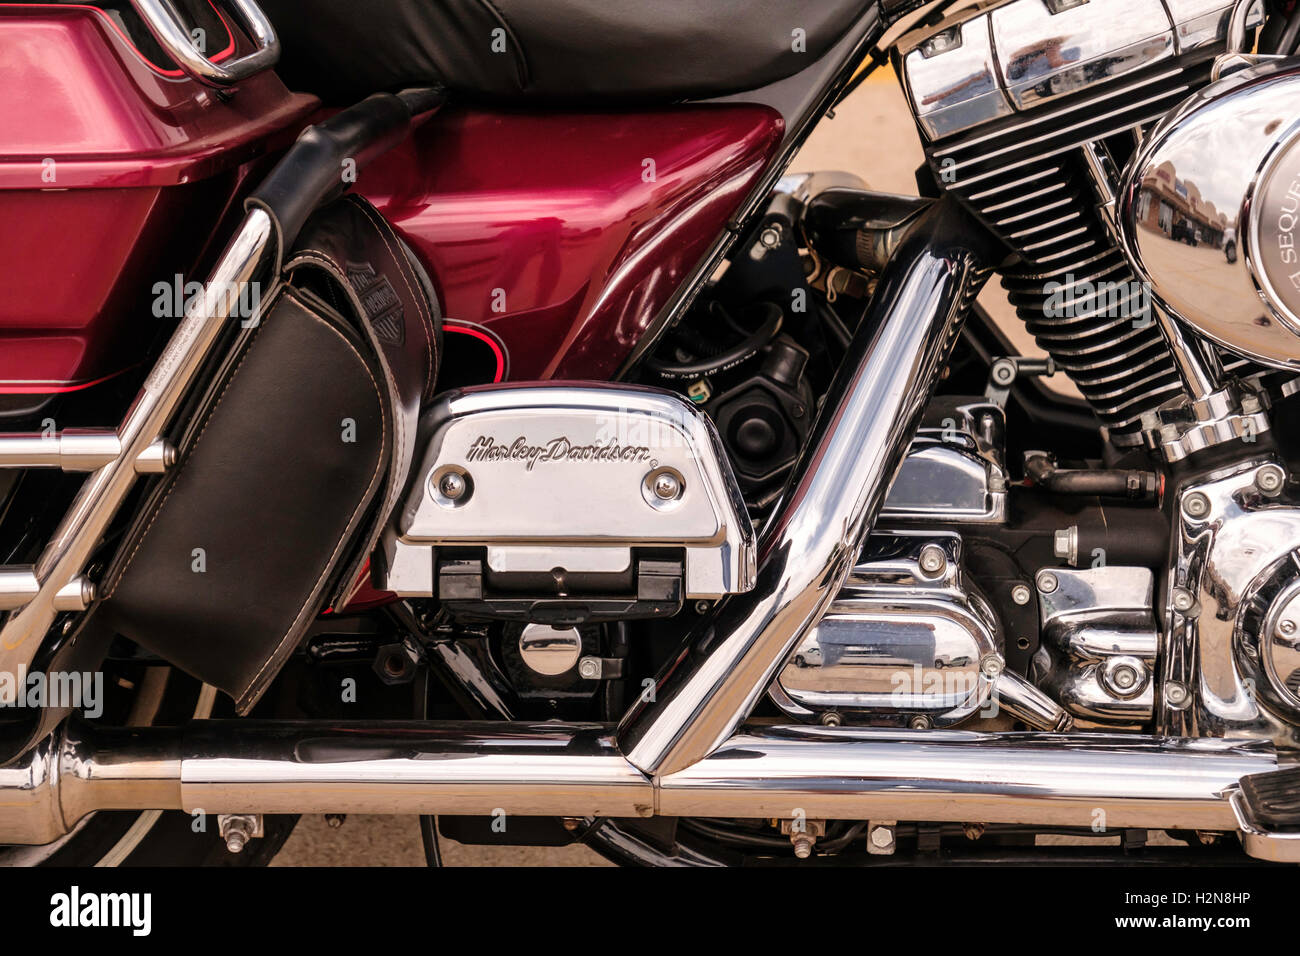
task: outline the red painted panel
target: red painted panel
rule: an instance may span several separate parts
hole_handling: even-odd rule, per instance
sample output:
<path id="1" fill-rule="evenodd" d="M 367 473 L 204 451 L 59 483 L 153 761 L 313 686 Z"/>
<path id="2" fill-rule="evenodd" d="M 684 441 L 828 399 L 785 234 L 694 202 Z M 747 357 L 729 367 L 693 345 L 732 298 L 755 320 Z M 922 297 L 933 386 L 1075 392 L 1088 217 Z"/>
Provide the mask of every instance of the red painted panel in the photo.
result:
<path id="1" fill-rule="evenodd" d="M 151 315 L 151 286 L 187 272 L 210 241 L 252 163 L 289 143 L 317 105 L 312 97 L 290 95 L 272 73 L 251 79 L 226 103 L 189 79 L 170 78 L 146 63 L 101 10 L 74 6 L 0 5 L 0 286 L 0 393 L 54 391 L 101 378 L 141 361 L 143 347 L 155 338 L 160 321 Z"/>
<path id="2" fill-rule="evenodd" d="M 448 317 L 484 324 L 507 343 L 512 380 L 607 377 L 615 371 L 669 297 L 701 259 L 771 160 L 783 131 L 780 115 L 762 106 L 687 106 L 670 109 L 612 114 L 446 110 L 421 128 L 407 144 L 362 174 L 359 190 L 379 206 L 429 267 Z"/>

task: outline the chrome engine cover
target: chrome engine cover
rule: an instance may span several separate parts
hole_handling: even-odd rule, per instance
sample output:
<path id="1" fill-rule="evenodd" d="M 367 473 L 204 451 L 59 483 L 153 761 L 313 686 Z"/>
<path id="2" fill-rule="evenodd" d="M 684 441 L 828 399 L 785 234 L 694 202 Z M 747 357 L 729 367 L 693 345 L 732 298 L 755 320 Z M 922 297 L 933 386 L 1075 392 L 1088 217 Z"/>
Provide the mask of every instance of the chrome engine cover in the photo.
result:
<path id="1" fill-rule="evenodd" d="M 989 702 L 997 669 L 981 670 L 988 660 L 1000 660 L 997 620 L 981 599 L 971 597 L 964 588 L 960 568 L 960 538 L 954 534 L 911 533 L 894 535 L 873 533 L 862 560 L 827 613 L 795 650 L 773 686 L 773 701 L 789 714 L 806 717 L 816 714 L 859 715 L 880 721 L 901 723 L 923 717 L 927 726 L 949 726 L 967 718 Z"/>
<path id="2" fill-rule="evenodd" d="M 1202 89 L 1150 132 L 1126 173 L 1119 218 L 1127 251 L 1158 299 L 1210 340 L 1256 361 L 1279 368 L 1300 369 L 1300 244 L 1296 235 L 1300 219 L 1300 66 L 1294 60 L 1266 64 L 1234 73 Z"/>
<path id="3" fill-rule="evenodd" d="M 961 536 L 951 532 L 883 531 L 873 534 L 846 585 L 818 624 L 795 648 L 768 693 L 772 702 L 789 716 L 832 724 L 845 722 L 920 728 L 949 727 L 977 717 L 996 718 L 1003 711 L 1037 729 L 1062 730 L 1072 723 L 1065 711 L 1043 692 L 1005 667 L 1002 627 L 986 600 L 963 578 Z"/>
<path id="4" fill-rule="evenodd" d="M 902 79 L 918 123 L 929 138 L 938 139 L 1022 111 L 1171 58 L 1222 42 L 1236 0 L 1015 0 L 982 12 L 965 9 L 903 54 Z M 1263 18 L 1253 18 L 1248 25 L 1255 26 Z"/>
<path id="5" fill-rule="evenodd" d="M 683 398 L 667 391 L 599 383 L 558 383 L 521 386 L 489 386 L 450 392 L 425 414 L 421 426 L 424 454 L 402 508 L 386 536 L 379 585 L 404 596 L 448 596 L 435 587 L 436 552 L 474 553 L 481 558 L 482 578 L 512 575 L 541 586 L 546 599 L 581 604 L 583 588 L 645 570 L 637 555 L 642 549 L 656 555 L 655 573 L 662 573 L 665 555 L 682 561 L 680 597 L 711 599 L 751 589 L 755 575 L 755 537 L 734 476 L 710 421 Z"/>
<path id="6" fill-rule="evenodd" d="M 1037 578 L 1043 642 L 1034 666 L 1038 683 L 1075 716 L 1078 726 L 1137 729 L 1148 723 L 1154 715 L 1154 675 L 1159 647 L 1159 633 L 1153 607 L 1154 576 L 1147 567 L 1101 566 L 1081 570 L 1058 568 L 1042 571 Z"/>

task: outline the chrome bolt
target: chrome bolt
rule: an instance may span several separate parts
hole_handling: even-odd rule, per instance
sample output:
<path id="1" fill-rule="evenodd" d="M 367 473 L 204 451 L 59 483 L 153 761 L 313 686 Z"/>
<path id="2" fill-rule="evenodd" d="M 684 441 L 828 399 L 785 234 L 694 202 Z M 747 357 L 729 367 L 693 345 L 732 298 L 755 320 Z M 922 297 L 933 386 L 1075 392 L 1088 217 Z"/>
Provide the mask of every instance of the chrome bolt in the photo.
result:
<path id="1" fill-rule="evenodd" d="M 928 544 L 921 551 L 918 563 L 922 572 L 929 576 L 937 576 L 943 573 L 947 566 L 947 557 L 943 549 L 939 545 Z"/>
<path id="2" fill-rule="evenodd" d="M 1079 530 L 1077 526 L 1072 526 L 1054 531 L 1053 552 L 1055 557 L 1065 561 L 1072 567 L 1077 566 L 1078 558 Z"/>
<path id="3" fill-rule="evenodd" d="M 966 838 L 971 841 L 979 840 L 983 835 L 985 831 L 985 825 L 982 823 L 962 823 L 963 832 Z"/>
<path id="4" fill-rule="evenodd" d="M 835 727 L 842 725 L 842 718 L 836 711 L 826 711 L 820 718 L 820 722 L 825 726 Z"/>
<path id="5" fill-rule="evenodd" d="M 801 833 L 796 833 L 791 836 L 791 840 L 795 856 L 799 859 L 808 859 L 812 854 L 814 842 L 807 834 Z"/>
<path id="6" fill-rule="evenodd" d="M 914 730 L 928 730 L 932 725 L 930 718 L 924 715 L 919 715 L 911 718 L 909 722 L 909 727 Z"/>
<path id="7" fill-rule="evenodd" d="M 225 836 L 226 847 L 228 851 L 233 854 L 241 853 L 249 840 L 249 836 L 242 827 L 231 827 Z"/>
<path id="8" fill-rule="evenodd" d="M 1178 710 L 1186 709 L 1190 701 L 1190 696 L 1186 687 L 1178 682 L 1172 681 L 1165 684 L 1164 697 L 1165 702 L 1171 709 Z"/>
<path id="9" fill-rule="evenodd" d="M 448 472 L 439 480 L 439 491 L 446 498 L 454 501 L 460 499 L 465 493 L 467 489 L 467 483 L 464 476 L 455 472 Z"/>
<path id="10" fill-rule="evenodd" d="M 980 670 L 983 675 L 990 679 L 994 679 L 1001 675 L 1005 666 L 1003 660 L 998 656 L 994 654 L 989 654 L 982 658 L 980 662 Z"/>
<path id="11" fill-rule="evenodd" d="M 1292 638 L 1296 633 L 1297 629 L 1297 625 L 1295 621 L 1290 619 L 1282 619 L 1277 626 L 1277 630 L 1280 636 L 1284 638 Z"/>
<path id="12" fill-rule="evenodd" d="M 228 851 L 233 854 L 240 853 L 251 840 L 262 835 L 262 825 L 260 816 L 252 814 L 227 814 L 218 816 L 219 833 Z"/>
<path id="13" fill-rule="evenodd" d="M 1195 605 L 1195 599 L 1191 592 L 1184 588 L 1179 587 L 1174 589 L 1172 597 L 1172 605 L 1175 610 L 1181 613 L 1189 612 Z"/>
<path id="14" fill-rule="evenodd" d="M 602 664 L 599 658 L 591 657 L 585 657 L 580 660 L 579 665 L 579 674 L 582 679 L 593 680 L 600 679 L 603 672 Z"/>
<path id="15" fill-rule="evenodd" d="M 1255 484 L 1259 491 L 1267 496 L 1275 496 L 1281 492 L 1285 483 L 1285 473 L 1281 467 L 1275 464 L 1266 464 L 1256 472 Z"/>
<path id="16" fill-rule="evenodd" d="M 328 827 L 332 829 L 338 829 L 342 827 L 346 820 L 346 814 L 325 814 L 324 818 Z"/>
<path id="17" fill-rule="evenodd" d="M 1122 700 L 1130 700 L 1142 693 L 1149 681 L 1149 673 L 1146 665 L 1141 659 L 1126 655 L 1110 657 L 1099 670 L 1099 677 L 1102 687 L 1113 696 Z"/>
<path id="18" fill-rule="evenodd" d="M 895 832 L 893 824 L 880 824 L 870 827 L 868 842 L 868 852 L 875 855 L 892 855 L 895 851 Z"/>
<path id="19" fill-rule="evenodd" d="M 656 497 L 666 501 L 675 499 L 679 496 L 681 489 L 681 483 L 674 475 L 668 472 L 663 472 L 654 477 L 652 488 Z"/>
<path id="20" fill-rule="evenodd" d="M 1042 593 L 1049 594 L 1053 592 L 1058 588 L 1059 582 L 1055 574 L 1048 572 L 1042 572 L 1037 579 L 1037 586 Z"/>
<path id="21" fill-rule="evenodd" d="M 1195 492 L 1184 498 L 1183 509 L 1188 516 L 1199 519 L 1209 514 L 1211 507 L 1210 501 L 1206 495 L 1200 492 Z"/>
<path id="22" fill-rule="evenodd" d="M 1012 599 L 1015 604 L 1019 606 L 1025 606 L 1030 602 L 1032 595 L 1030 588 L 1023 584 L 1018 584 L 1013 587 L 1011 594 Z"/>

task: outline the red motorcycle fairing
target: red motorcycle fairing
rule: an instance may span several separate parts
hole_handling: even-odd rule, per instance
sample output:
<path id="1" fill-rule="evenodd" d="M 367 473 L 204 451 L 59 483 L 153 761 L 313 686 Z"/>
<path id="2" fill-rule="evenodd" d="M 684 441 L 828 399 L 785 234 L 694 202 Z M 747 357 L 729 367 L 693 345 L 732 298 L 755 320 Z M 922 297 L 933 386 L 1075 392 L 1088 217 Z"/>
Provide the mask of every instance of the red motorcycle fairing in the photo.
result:
<path id="1" fill-rule="evenodd" d="M 0 220 L 0 389 L 0 394 L 45 395 L 83 388 L 147 360 L 146 348 L 171 316 L 153 317 L 154 286 L 202 280 L 192 271 L 208 246 L 224 244 L 221 222 L 243 193 L 257 162 L 289 144 L 318 105 L 314 97 L 290 94 L 272 72 L 243 82 L 237 96 L 224 103 L 190 80 L 170 78 L 146 60 L 105 13 L 91 6 L 0 4 Z"/>
<path id="2" fill-rule="evenodd" d="M 363 173 L 358 186 L 412 246 L 432 276 L 448 319 L 479 323 L 500 337 L 509 352 L 510 379 L 609 378 L 616 370 L 761 177 L 779 145 L 784 126 L 781 115 L 764 105 L 690 106 L 616 113 L 530 112 L 445 109 L 404 144 Z"/>
<path id="3" fill-rule="evenodd" d="M 206 248 L 225 241 L 219 226 L 247 191 L 253 164 L 289 143 L 314 112 L 315 98 L 290 93 L 268 72 L 242 83 L 236 96 L 223 102 L 189 79 L 171 79 L 147 60 L 102 11 L 86 5 L 0 5 L 0 215 L 7 227 L 0 235 L 0 394 L 44 396 L 85 388 L 141 363 L 163 320 L 150 317 L 157 283 L 190 282 Z M 357 189 L 380 207 L 428 266 L 451 318 L 486 326 L 503 344 L 511 379 L 610 376 L 759 180 L 780 144 L 784 121 L 767 106 L 689 106 L 608 114 L 451 110 L 435 118 L 397 152 L 363 173 Z"/>

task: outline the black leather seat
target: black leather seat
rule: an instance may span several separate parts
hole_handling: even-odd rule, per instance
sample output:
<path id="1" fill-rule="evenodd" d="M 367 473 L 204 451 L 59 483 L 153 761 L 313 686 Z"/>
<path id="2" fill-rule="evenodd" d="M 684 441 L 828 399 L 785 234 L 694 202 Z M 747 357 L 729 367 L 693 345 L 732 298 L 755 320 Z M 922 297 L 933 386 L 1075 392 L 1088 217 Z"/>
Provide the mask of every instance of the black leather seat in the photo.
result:
<path id="1" fill-rule="evenodd" d="M 756 88 L 796 73 L 822 55 L 873 5 L 875 0 L 260 0 L 283 40 L 281 74 L 293 89 L 317 94 L 330 102 L 350 102 L 375 92 L 439 82 L 460 93 L 497 99 L 606 100 L 646 100 L 712 96 Z"/>

